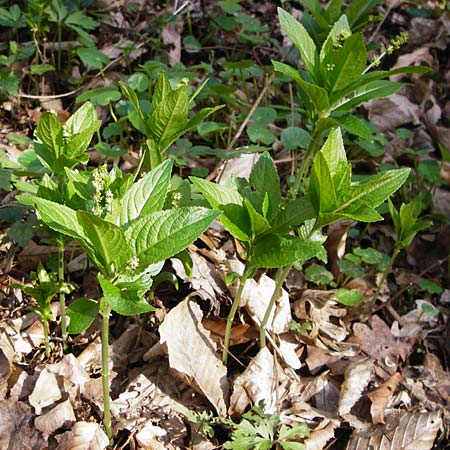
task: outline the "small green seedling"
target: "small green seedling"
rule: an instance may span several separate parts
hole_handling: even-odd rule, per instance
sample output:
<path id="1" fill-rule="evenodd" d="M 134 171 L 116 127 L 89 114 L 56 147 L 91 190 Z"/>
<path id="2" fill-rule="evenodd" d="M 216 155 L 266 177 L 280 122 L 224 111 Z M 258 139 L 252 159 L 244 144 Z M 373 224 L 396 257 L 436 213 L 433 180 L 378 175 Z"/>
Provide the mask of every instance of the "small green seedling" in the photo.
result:
<path id="1" fill-rule="evenodd" d="M 189 110 L 190 104 L 200 92 L 204 84 L 190 97 L 188 96 L 185 83 L 181 83 L 176 89 L 172 89 L 170 82 L 166 74 L 162 70 L 153 89 L 151 100 L 151 114 L 144 111 L 135 92 L 126 84 L 120 81 L 119 85 L 123 94 L 131 104 L 138 116 L 138 121 L 134 124 L 146 137 L 143 156 L 143 164 L 148 169 L 153 169 L 165 159 L 164 153 L 169 147 L 174 142 L 183 134 L 199 125 L 205 119 L 223 106 L 203 108 L 191 118 L 189 118 Z"/>
<path id="2" fill-rule="evenodd" d="M 372 300 L 372 305 L 376 302 L 382 286 L 386 280 L 387 276 L 391 269 L 400 251 L 407 248 L 411 243 L 418 232 L 431 226 L 432 222 L 430 221 L 418 220 L 422 210 L 422 201 L 420 196 L 416 196 L 409 204 L 402 203 L 399 212 L 395 207 L 390 199 L 388 201 L 390 213 L 394 224 L 395 238 L 395 245 L 389 262 L 384 271 L 380 282 Z"/>
<path id="3" fill-rule="evenodd" d="M 67 294 L 73 291 L 73 287 L 67 283 L 57 282 L 55 274 L 47 272 L 40 261 L 36 273 L 31 273 L 31 282 L 33 286 L 26 286 L 18 284 L 11 284 L 11 287 L 19 289 L 36 300 L 37 305 L 32 308 L 34 312 L 38 313 L 41 318 L 44 330 L 45 350 L 46 357 L 50 358 L 49 333 L 49 322 L 54 320 L 50 305 L 52 298 L 61 293 Z"/>
<path id="4" fill-rule="evenodd" d="M 102 171 L 93 182 L 96 190 L 94 210 L 96 214 L 83 210 L 76 211 L 67 206 L 46 199 L 25 194 L 19 197 L 22 202 L 31 205 L 36 209 L 39 219 L 48 227 L 60 234 L 78 241 L 89 257 L 99 270 L 98 278 L 103 294 L 102 298 L 98 301 L 83 299 L 75 300 L 71 307 L 71 318 L 70 331 L 80 332 L 92 323 L 99 312 L 102 318 L 102 370 L 104 405 L 104 424 L 108 437 L 112 440 L 111 418 L 109 403 L 108 343 L 109 339 L 109 320 L 111 311 L 128 316 L 148 312 L 154 309 L 145 299 L 145 295 L 152 285 L 152 280 L 161 270 L 165 260 L 183 250 L 199 236 L 218 215 L 217 211 L 195 206 L 163 210 L 167 194 L 169 190 L 172 161 L 169 159 L 148 173 L 138 181 L 130 184 L 128 177 L 122 194 L 115 198 L 110 188 L 113 180 L 108 180 L 109 174 Z"/>
<path id="5" fill-rule="evenodd" d="M 241 422 L 233 425 L 233 430 L 231 440 L 222 445 L 224 449 L 235 450 L 268 450 L 274 448 L 280 448 L 284 450 L 303 450 L 307 447 L 300 441 L 309 435 L 309 430 L 306 423 L 299 423 L 292 426 L 281 423 L 280 414 L 268 414 L 263 411 L 262 403 L 253 407 L 253 412 L 243 414 Z"/>

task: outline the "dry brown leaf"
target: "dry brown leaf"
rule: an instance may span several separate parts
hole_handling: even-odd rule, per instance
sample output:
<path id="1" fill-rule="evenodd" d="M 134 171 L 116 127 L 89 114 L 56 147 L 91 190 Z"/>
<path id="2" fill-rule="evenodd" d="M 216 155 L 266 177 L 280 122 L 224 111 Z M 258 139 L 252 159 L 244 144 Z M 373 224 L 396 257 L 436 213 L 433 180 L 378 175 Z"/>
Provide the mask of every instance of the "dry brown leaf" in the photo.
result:
<path id="1" fill-rule="evenodd" d="M 433 446 L 433 442 L 442 423 L 441 411 L 432 411 L 434 412 L 416 413 L 406 413 L 387 422 L 383 428 L 377 428 L 368 433 L 361 434 L 353 433 L 347 445 L 346 450 L 365 450 L 369 449 L 378 450 L 430 450 Z"/>
<path id="2" fill-rule="evenodd" d="M 160 439 L 168 435 L 165 430 L 158 426 L 153 425 L 151 421 L 147 421 L 144 425 L 136 435 L 135 437 L 137 442 L 143 449 L 148 450 L 168 450 L 166 445 L 161 442 Z"/>
<path id="3" fill-rule="evenodd" d="M 231 328 L 230 342 L 230 346 L 242 344 L 259 338 L 259 332 L 255 327 L 247 324 L 236 324 Z M 208 319 L 210 318 L 206 318 L 201 321 L 204 327 L 211 332 L 211 337 L 217 342 L 223 342 L 226 326 L 226 319 L 220 318 Z"/>
<path id="4" fill-rule="evenodd" d="M 419 122 L 420 109 L 419 106 L 413 103 L 406 97 L 399 94 L 394 94 L 388 97 L 370 100 L 368 103 L 369 120 L 374 124 L 379 131 L 383 132 L 388 130 L 392 130 L 406 124 L 412 123 L 418 126 Z"/>
<path id="5" fill-rule="evenodd" d="M 397 372 L 388 379 L 380 386 L 376 389 L 368 393 L 367 396 L 371 401 L 372 403 L 370 411 L 371 411 L 372 421 L 374 424 L 378 424 L 385 423 L 384 419 L 385 411 L 389 402 L 393 395 L 398 385 L 402 378 L 401 374 Z"/>
<path id="6" fill-rule="evenodd" d="M 55 450 L 103 450 L 108 447 L 109 443 L 108 438 L 102 428 L 98 423 L 81 421 L 76 423 L 71 430 L 63 434 L 58 446 Z"/>
<path id="7" fill-rule="evenodd" d="M 279 383 L 286 378 L 269 349 L 265 347 L 261 349 L 242 374 L 235 379 L 233 386 L 233 392 L 230 401 L 230 414 L 242 414 L 246 409 L 248 405 L 256 404 L 262 400 L 264 401 L 264 409 L 266 413 L 274 413 L 277 409 L 277 401 L 281 396 Z"/>
<path id="8" fill-rule="evenodd" d="M 13 343 L 11 339 L 6 332 L 2 331 L 0 333 L 0 399 L 5 399 L 8 389 L 8 381 L 10 377 L 12 369 L 12 365 L 15 355 L 15 351 Z"/>
<path id="9" fill-rule="evenodd" d="M 347 368 L 345 372 L 345 380 L 342 386 L 339 400 L 338 409 L 339 415 L 344 416 L 348 414 L 359 399 L 360 399 L 363 392 L 372 378 L 372 374 L 374 365 L 374 361 L 368 358 L 352 361 Z"/>
<path id="10" fill-rule="evenodd" d="M 163 29 L 161 34 L 161 38 L 162 42 L 168 49 L 168 56 L 170 66 L 180 62 L 181 56 L 181 33 L 183 28 L 184 22 L 183 18 L 178 17 L 175 21 L 171 21 L 166 24 Z"/>
<path id="11" fill-rule="evenodd" d="M 66 401 L 60 403 L 46 413 L 36 418 L 34 422 L 36 429 L 40 431 L 46 439 L 57 430 L 61 428 L 70 428 L 76 421 L 76 419 L 71 402 L 68 398 Z"/>
<path id="12" fill-rule="evenodd" d="M 304 440 L 305 450 L 323 450 L 326 446 L 326 445 L 334 436 L 337 425 L 336 421 L 332 421 L 328 419 L 326 419 L 317 427 L 311 432 L 308 438 Z"/>
<path id="13" fill-rule="evenodd" d="M 391 375 L 397 371 L 399 360 L 407 361 L 406 360 L 413 348 L 414 340 L 408 339 L 400 339 L 395 337 L 383 320 L 376 315 L 372 315 L 372 329 L 365 324 L 356 322 L 353 326 L 354 335 L 349 341 L 358 343 L 364 352 L 379 362 L 384 370 Z"/>
<path id="14" fill-rule="evenodd" d="M 425 63 L 426 65 L 433 66 L 434 62 L 434 58 L 430 53 L 430 45 L 426 45 L 415 49 L 412 52 L 400 55 L 397 60 L 394 66 L 391 67 L 391 69 L 413 65 L 420 65 Z M 404 74 L 398 74 L 390 76 L 390 80 L 398 82 L 406 75 Z"/>
<path id="15" fill-rule="evenodd" d="M 215 408 L 219 415 L 225 415 L 227 410 L 226 403 L 229 388 L 227 376 L 227 370 L 219 358 L 209 332 L 203 326 L 201 322 L 203 314 L 199 306 L 192 301 L 184 300 L 168 313 L 159 329 L 161 343 L 166 343 L 168 349 L 169 361 L 170 366 L 188 377 L 193 387 L 205 395 Z"/>
<path id="16" fill-rule="evenodd" d="M 343 341 L 347 336 L 347 331 L 340 318 L 347 314 L 347 310 L 337 306 L 338 302 L 334 299 L 335 291 L 305 290 L 300 299 L 294 303 L 294 313 L 297 318 L 305 320 L 311 321 L 313 325 L 313 329 L 309 335 L 314 341 L 318 337 L 320 333 L 324 333 L 337 342 Z M 338 325 L 335 324 L 337 318 Z"/>
<path id="17" fill-rule="evenodd" d="M 328 259 L 331 269 L 331 271 L 336 278 L 340 272 L 338 261 L 344 256 L 346 248 L 346 241 L 349 228 L 356 222 L 349 220 L 342 220 L 328 226 L 327 233 L 327 240 L 325 245 L 326 247 Z"/>
<path id="18" fill-rule="evenodd" d="M 230 159 L 224 165 L 221 174 L 219 183 L 223 185 L 230 176 L 234 176 L 242 178 L 249 179 L 252 170 L 259 158 L 259 154 L 255 153 L 242 153 L 239 157 Z"/>
<path id="19" fill-rule="evenodd" d="M 33 406 L 37 415 L 41 414 L 43 408 L 52 405 L 62 398 L 60 383 L 62 384 L 62 377 L 55 374 L 46 368 L 44 368 L 39 375 L 32 393 L 31 394 L 28 399 L 31 406 Z"/>

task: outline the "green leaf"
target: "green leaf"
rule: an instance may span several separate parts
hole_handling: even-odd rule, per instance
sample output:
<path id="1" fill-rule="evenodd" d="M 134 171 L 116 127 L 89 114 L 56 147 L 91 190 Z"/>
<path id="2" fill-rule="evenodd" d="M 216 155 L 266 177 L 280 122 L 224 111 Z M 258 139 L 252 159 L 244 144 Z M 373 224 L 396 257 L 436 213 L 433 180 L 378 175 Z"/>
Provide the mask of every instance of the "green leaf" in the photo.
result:
<path id="1" fill-rule="evenodd" d="M 50 228 L 57 232 L 79 240 L 84 243 L 89 242 L 83 228 L 78 221 L 76 212 L 67 206 L 60 204 L 41 198 L 29 195 L 28 193 L 17 197 L 20 202 L 27 205 L 33 206 L 36 210 L 40 219 Z"/>
<path id="2" fill-rule="evenodd" d="M 345 13 L 348 17 L 349 23 L 352 29 L 356 29 L 360 27 L 365 25 L 368 16 L 374 7 L 382 2 L 382 0 L 355 0 L 346 8 Z"/>
<path id="3" fill-rule="evenodd" d="M 35 146 L 36 153 L 41 160 L 51 171 L 55 171 L 55 163 L 59 158 L 64 147 L 63 131 L 63 127 L 54 113 L 48 112 L 44 112 L 40 119 L 35 134 L 45 146 Z"/>
<path id="4" fill-rule="evenodd" d="M 307 267 L 304 272 L 305 278 L 308 281 L 321 285 L 325 285 L 331 282 L 334 278 L 333 274 L 324 267 L 317 264 L 312 265 Z"/>
<path id="5" fill-rule="evenodd" d="M 277 268 L 291 264 L 298 261 L 305 261 L 317 256 L 323 250 L 322 243 L 296 237 L 288 236 L 284 236 L 277 234 L 271 234 L 260 238 L 255 242 L 251 256 L 249 258 L 249 264 L 255 268 Z"/>
<path id="6" fill-rule="evenodd" d="M 278 213 L 271 223 L 272 228 L 272 232 L 282 233 L 290 231 L 292 228 L 300 225 L 306 221 L 316 217 L 314 209 L 310 201 L 306 199 L 295 199 L 287 201 L 283 208 Z"/>
<path id="7" fill-rule="evenodd" d="M 98 302 L 92 299 L 83 297 L 78 299 L 74 300 L 66 310 L 67 314 L 70 318 L 70 322 L 68 328 L 69 334 L 77 334 L 81 333 L 87 329 L 92 323 L 95 319 L 99 311 L 99 306 Z"/>
<path id="8" fill-rule="evenodd" d="M 295 150 L 299 148 L 304 149 L 308 147 L 311 137 L 309 132 L 301 128 L 297 127 L 289 127 L 282 130 L 280 137 L 282 146 L 288 150 Z"/>
<path id="9" fill-rule="evenodd" d="M 251 141 L 255 143 L 260 142 L 265 145 L 270 145 L 275 141 L 275 137 L 271 131 L 266 127 L 255 124 L 252 124 L 247 127 L 247 134 Z"/>
<path id="10" fill-rule="evenodd" d="M 275 166 L 269 154 L 265 151 L 261 156 L 255 165 L 250 175 L 249 180 L 250 184 L 255 190 L 262 204 L 266 192 L 269 198 L 269 205 L 268 212 L 265 216 L 270 222 L 278 211 L 281 199 L 280 180 Z"/>
<path id="11" fill-rule="evenodd" d="M 374 98 L 378 98 L 391 95 L 399 90 L 404 84 L 383 80 L 371 82 L 362 87 L 352 91 L 349 97 L 342 98 L 342 97 L 336 94 L 333 98 L 331 109 L 337 111 L 352 111 L 357 106 Z"/>
<path id="12" fill-rule="evenodd" d="M 275 70 L 291 77 L 296 82 L 302 96 L 302 98 L 315 108 L 317 114 L 326 115 L 330 108 L 329 99 L 327 91 L 317 85 L 306 82 L 300 75 L 297 70 L 286 64 L 275 61 L 271 61 Z"/>
<path id="13" fill-rule="evenodd" d="M 91 140 L 93 135 L 100 127 L 102 122 L 97 119 L 95 108 L 92 103 L 87 102 L 77 110 L 67 121 L 64 127 L 65 134 L 69 140 L 69 143 L 66 147 L 67 155 L 72 157 L 82 153 L 86 150 Z"/>
<path id="14" fill-rule="evenodd" d="M 201 207 L 181 207 L 176 209 L 160 211 L 155 212 L 134 221 L 126 231 L 125 233 L 127 241 L 133 246 L 134 254 L 138 257 L 140 265 L 147 266 L 166 259 L 173 256 L 183 250 L 200 236 L 218 215 L 218 211 L 211 210 Z"/>
<path id="15" fill-rule="evenodd" d="M 346 306 L 356 306 L 361 303 L 364 299 L 364 295 L 361 291 L 357 289 L 353 289 L 349 290 L 347 289 L 341 288 L 336 290 L 336 299 L 342 304 Z"/>
<path id="16" fill-rule="evenodd" d="M 76 97 L 76 103 L 83 102 L 89 100 L 93 105 L 98 106 L 107 106 L 112 102 L 120 100 L 121 94 L 115 86 L 111 86 L 109 87 L 105 87 L 92 89 L 85 92 Z"/>
<path id="17" fill-rule="evenodd" d="M 89 47 L 81 48 L 81 47 L 76 50 L 78 55 L 84 64 L 95 68 L 101 70 L 105 64 L 109 63 L 110 59 L 107 55 L 103 53 L 95 47 Z"/>
<path id="18" fill-rule="evenodd" d="M 256 210 L 250 201 L 246 197 L 244 200 L 244 204 L 247 210 L 249 216 L 251 228 L 252 236 L 253 240 L 257 236 L 261 234 L 265 233 L 271 229 L 271 227 L 269 223 L 265 217 L 256 211 Z"/>
<path id="19" fill-rule="evenodd" d="M 55 67 L 50 64 L 32 64 L 30 67 L 30 73 L 33 75 L 41 76 L 45 73 L 56 70 Z"/>
<path id="20" fill-rule="evenodd" d="M 128 316 L 137 315 L 155 310 L 156 309 L 143 298 L 137 301 L 134 301 L 124 295 L 121 289 L 113 284 L 112 282 L 105 278 L 99 272 L 98 279 L 102 289 L 103 294 L 109 305 L 114 311 L 121 315 Z"/>
<path id="21" fill-rule="evenodd" d="M 161 210 L 164 204 L 169 186 L 171 173 L 173 164 L 171 160 L 167 160 L 148 173 L 132 186 L 119 201 L 120 205 L 119 214 L 116 221 L 116 225 L 123 226 L 128 224 L 133 220 L 139 217 L 155 211 Z"/>
<path id="22" fill-rule="evenodd" d="M 367 55 L 362 33 L 356 33 L 346 39 L 343 44 L 342 48 L 335 52 L 332 51 L 325 59 L 323 63 L 325 67 L 325 71 L 327 79 L 330 84 L 330 93 L 344 88 L 360 77 L 366 67 Z"/>
<path id="23" fill-rule="evenodd" d="M 309 193 L 312 204 L 317 214 L 333 210 L 337 207 L 337 197 L 335 189 L 328 165 L 322 153 L 318 152 L 314 159 L 313 166 L 311 171 Z"/>
<path id="24" fill-rule="evenodd" d="M 319 58 L 315 44 L 305 28 L 292 15 L 280 8 L 277 9 L 281 27 L 284 32 L 298 49 L 307 70 L 313 79 L 315 78 L 315 69 Z"/>
<path id="25" fill-rule="evenodd" d="M 117 226 L 112 223 L 108 222 L 93 214 L 86 211 L 77 211 L 77 217 L 79 222 L 83 228 L 85 233 L 92 245 L 93 257 L 100 264 L 99 268 L 107 274 L 111 275 L 119 271 L 122 267 L 126 265 L 132 255 L 130 248 L 125 238 L 123 231 Z"/>
<path id="26" fill-rule="evenodd" d="M 402 186 L 408 177 L 410 172 L 410 168 L 403 168 L 390 170 L 371 176 L 367 181 L 363 182 L 353 183 L 349 191 L 344 195 L 345 205 L 341 208 L 343 209 L 359 199 L 364 202 L 364 204 L 371 208 L 375 208 L 382 204 L 384 201 Z"/>
<path id="27" fill-rule="evenodd" d="M 220 220 L 225 228 L 236 238 L 241 241 L 250 241 L 251 227 L 247 211 L 243 204 L 244 199 L 238 191 L 236 187 L 232 187 L 228 185 L 219 185 L 210 181 L 195 177 L 189 177 L 193 183 L 200 191 L 209 203 L 214 209 L 223 211 Z"/>
<path id="28" fill-rule="evenodd" d="M 343 36 L 350 36 L 351 32 L 346 15 L 342 15 L 334 24 L 329 33 L 320 51 L 320 60 L 322 67 L 324 61 L 332 52 L 336 53 L 338 48 L 342 45 L 342 40 Z"/>
<path id="29" fill-rule="evenodd" d="M 350 133 L 368 141 L 373 142 L 372 134 L 371 130 L 366 121 L 352 114 L 346 114 L 339 117 L 334 117 L 337 123 L 344 128 Z"/>

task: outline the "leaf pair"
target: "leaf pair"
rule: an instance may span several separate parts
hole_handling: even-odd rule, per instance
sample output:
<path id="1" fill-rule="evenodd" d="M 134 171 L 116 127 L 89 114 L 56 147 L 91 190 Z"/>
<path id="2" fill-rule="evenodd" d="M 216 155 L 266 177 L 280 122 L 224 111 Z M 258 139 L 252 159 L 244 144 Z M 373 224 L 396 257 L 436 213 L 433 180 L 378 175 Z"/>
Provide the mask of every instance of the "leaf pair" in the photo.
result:
<path id="1" fill-rule="evenodd" d="M 309 196 L 317 215 L 317 226 L 321 227 L 336 221 L 346 218 L 366 222 L 381 220 L 382 216 L 375 210 L 405 182 L 409 174 L 410 170 L 406 168 L 390 170 L 371 176 L 366 181 L 356 182 L 351 182 L 351 165 L 347 161 L 346 155 L 342 140 L 340 129 L 336 128 L 331 131 L 324 145 L 314 158 L 310 181 Z"/>
<path id="2" fill-rule="evenodd" d="M 42 116 L 36 129 L 36 135 L 40 141 L 34 144 L 35 151 L 42 164 L 50 171 L 60 176 L 64 175 L 66 168 L 72 168 L 78 164 L 85 164 L 88 160 L 88 156 L 85 152 L 91 140 L 93 135 L 100 127 L 101 121 L 96 119 L 95 107 L 90 103 L 86 103 L 80 108 L 69 118 L 64 126 L 60 122 L 56 115 L 51 112 L 45 112 Z"/>
<path id="3" fill-rule="evenodd" d="M 172 89 L 169 79 L 165 73 L 161 72 L 154 87 L 153 92 L 151 106 L 151 113 L 145 112 L 141 106 L 137 95 L 129 86 L 124 83 L 119 83 L 121 90 L 124 95 L 130 102 L 138 116 L 139 120 L 137 126 L 147 137 L 146 144 L 146 153 L 144 156 L 144 165 L 149 169 L 153 168 L 163 160 L 163 154 L 169 147 L 174 142 L 182 135 L 191 129 L 195 128 L 202 121 L 211 114 L 223 106 L 203 108 L 191 118 L 189 118 L 189 105 L 192 99 L 189 98 L 186 89 L 186 85 L 182 84 L 175 89 Z"/>
<path id="4" fill-rule="evenodd" d="M 315 216 L 309 201 L 301 200 L 282 201 L 279 178 L 272 160 L 268 153 L 263 153 L 250 174 L 249 180 L 230 178 L 226 185 L 218 185 L 203 179 L 191 177 L 192 182 L 202 193 L 211 206 L 223 212 L 220 219 L 225 228 L 236 238 L 243 243 L 247 251 L 248 267 L 254 270 L 258 268 L 278 268 L 292 263 L 299 260 L 307 260 L 322 253 L 322 244 L 303 237 L 289 235 L 289 231 Z"/>

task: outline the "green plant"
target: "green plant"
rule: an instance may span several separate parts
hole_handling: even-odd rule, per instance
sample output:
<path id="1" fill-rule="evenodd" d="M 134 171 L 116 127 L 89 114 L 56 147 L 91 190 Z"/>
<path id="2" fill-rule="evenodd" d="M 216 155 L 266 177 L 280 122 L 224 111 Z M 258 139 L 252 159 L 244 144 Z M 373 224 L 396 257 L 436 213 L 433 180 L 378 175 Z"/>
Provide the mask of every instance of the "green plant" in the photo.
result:
<path id="1" fill-rule="evenodd" d="M 85 152 L 95 132 L 99 129 L 101 122 L 97 120 L 95 110 L 92 104 L 86 103 L 73 114 L 67 121 L 65 125 L 61 125 L 55 113 L 45 112 L 39 122 L 35 133 L 38 140 L 34 144 L 33 150 L 36 156 L 45 169 L 50 172 L 51 178 L 48 173 L 38 179 L 36 190 L 36 197 L 75 207 L 80 206 L 71 188 L 73 179 L 76 173 L 73 169 L 77 165 L 87 163 L 89 155 Z M 64 248 L 67 240 L 64 234 L 53 230 L 52 234 L 58 246 L 58 275 L 60 284 L 64 281 Z M 65 299 L 64 292 L 60 292 L 60 301 L 61 327 L 64 345 L 66 345 L 67 333 Z"/>
<path id="2" fill-rule="evenodd" d="M 262 403 L 254 406 L 251 412 L 243 414 L 241 422 L 236 424 L 232 422 L 233 431 L 231 437 L 231 441 L 226 442 L 223 446 L 224 449 L 235 450 L 268 450 L 273 448 L 287 450 L 303 450 L 306 448 L 304 444 L 298 441 L 309 435 L 309 430 L 306 423 L 298 423 L 294 425 L 287 425 L 282 423 L 279 414 L 269 414 L 264 412 Z"/>
<path id="3" fill-rule="evenodd" d="M 152 277 L 159 273 L 165 260 L 183 250 L 201 234 L 217 216 L 218 212 L 200 207 L 185 207 L 163 210 L 169 187 L 172 162 L 168 160 L 149 172 L 138 181 L 133 183 L 133 177 L 119 178 L 119 185 L 114 194 L 111 188 L 114 182 L 106 171 L 98 171 L 92 182 L 95 189 L 93 213 L 85 210 L 76 211 L 67 206 L 44 198 L 23 194 L 19 200 L 35 208 L 41 221 L 55 232 L 78 241 L 99 270 L 98 280 L 104 294 L 98 302 L 84 298 L 74 301 L 70 308 L 71 321 L 69 331 L 78 333 L 90 325 L 98 313 L 102 316 L 102 370 L 104 405 L 104 423 L 108 437 L 112 440 L 111 420 L 109 402 L 108 349 L 110 312 L 114 311 L 122 315 L 137 315 L 154 309 L 144 298 L 152 283 Z M 79 186 L 81 192 L 85 187 Z"/>
<path id="4" fill-rule="evenodd" d="M 36 300 L 37 305 L 31 309 L 37 313 L 38 313 L 42 321 L 44 333 L 45 351 L 46 357 L 50 358 L 49 333 L 49 322 L 55 319 L 54 318 L 50 306 L 51 301 L 54 296 L 62 293 L 67 294 L 73 291 L 74 288 L 69 284 L 62 282 L 56 282 L 56 275 L 52 273 L 48 273 L 40 262 L 36 273 L 31 273 L 31 280 L 32 286 L 28 286 L 17 284 L 11 284 L 10 287 L 19 289 Z"/>
<path id="5" fill-rule="evenodd" d="M 334 24 L 322 45 L 318 47 L 304 26 L 288 13 L 279 7 L 278 11 L 281 28 L 299 51 L 306 72 L 302 72 L 284 63 L 273 61 L 274 69 L 296 81 L 299 96 L 305 109 L 304 119 L 311 135 L 311 139 L 302 161 L 296 169 L 295 180 L 290 193 L 295 197 L 300 187 L 304 188 L 305 177 L 309 170 L 312 159 L 320 147 L 322 134 L 334 126 L 341 126 L 351 133 L 368 140 L 372 140 L 372 134 L 366 123 L 351 114 L 355 107 L 368 100 L 389 95 L 397 91 L 402 85 L 384 79 L 394 74 L 403 73 L 425 73 L 430 69 L 423 67 L 403 67 L 388 71 L 377 70 L 369 72 L 372 65 L 367 65 L 367 52 L 362 32 L 353 33 L 346 15 L 341 15 Z M 337 5 L 341 2 L 332 2 Z"/>
<path id="6" fill-rule="evenodd" d="M 146 168 L 152 169 L 162 162 L 165 157 L 164 154 L 170 145 L 186 132 L 200 124 L 204 119 L 222 107 L 222 106 L 203 108 L 191 118 L 189 118 L 189 105 L 201 91 L 203 85 L 189 98 L 186 89 L 186 82 L 183 82 L 173 90 L 165 72 L 160 72 L 151 97 L 151 113 L 147 112 L 142 106 L 134 90 L 124 83 L 119 83 L 122 92 L 129 101 L 137 115 L 133 125 L 146 136 L 146 140 L 143 149 L 142 162 Z"/>
<path id="7" fill-rule="evenodd" d="M 409 204 L 402 203 L 399 210 L 396 209 L 392 201 L 389 198 L 389 211 L 393 221 L 395 236 L 395 242 L 393 251 L 389 262 L 386 266 L 381 279 L 372 300 L 372 306 L 378 298 L 381 289 L 394 262 L 401 250 L 407 248 L 411 243 L 417 233 L 418 232 L 431 226 L 432 222 L 430 221 L 418 220 L 422 210 L 422 200 L 420 196 L 416 196 Z"/>
<path id="8" fill-rule="evenodd" d="M 282 198 L 279 178 L 273 162 L 268 153 L 263 153 L 255 165 L 248 181 L 243 179 L 230 178 L 224 186 L 199 178 L 191 177 L 192 182 L 201 192 L 212 207 L 223 212 L 220 219 L 225 228 L 242 243 L 246 251 L 246 264 L 244 272 L 239 276 L 239 286 L 228 316 L 224 340 L 223 363 L 227 363 L 228 349 L 232 325 L 246 281 L 254 276 L 258 268 L 277 268 L 289 265 L 299 260 L 303 261 L 315 257 L 325 258 L 321 238 L 312 238 L 306 227 L 296 236 L 290 235 L 291 230 L 314 217 L 314 212 L 309 202 L 302 200 L 286 200 Z M 269 316 L 266 316 L 261 324 L 262 334 Z M 278 286 L 276 299 L 280 286 Z"/>

